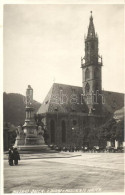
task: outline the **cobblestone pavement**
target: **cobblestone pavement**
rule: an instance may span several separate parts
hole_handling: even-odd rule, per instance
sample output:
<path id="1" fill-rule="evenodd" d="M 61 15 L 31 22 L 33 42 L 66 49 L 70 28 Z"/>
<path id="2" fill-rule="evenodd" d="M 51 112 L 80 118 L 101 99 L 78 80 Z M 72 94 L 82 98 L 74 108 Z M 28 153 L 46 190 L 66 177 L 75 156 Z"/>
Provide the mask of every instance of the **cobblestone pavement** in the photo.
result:
<path id="1" fill-rule="evenodd" d="M 21 161 L 19 161 L 19 166 L 9 166 L 7 160 L 4 160 L 4 192 L 7 193 L 31 193 L 54 192 L 113 192 L 124 192 L 124 153 L 81 153 L 76 152 L 74 153 L 69 153 L 53 154 L 51 157 L 45 154 L 41 156 L 45 158 L 40 158 L 40 154 L 36 155 L 34 159 L 29 158 L 33 156 L 27 156 L 27 159 L 24 155 Z"/>

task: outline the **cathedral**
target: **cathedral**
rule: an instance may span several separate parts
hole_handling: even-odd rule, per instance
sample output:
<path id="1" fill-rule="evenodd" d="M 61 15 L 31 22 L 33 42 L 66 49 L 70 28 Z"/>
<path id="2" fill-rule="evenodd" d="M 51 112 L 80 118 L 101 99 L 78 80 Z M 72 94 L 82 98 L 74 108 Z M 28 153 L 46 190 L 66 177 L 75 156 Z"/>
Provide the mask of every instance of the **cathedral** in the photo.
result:
<path id="1" fill-rule="evenodd" d="M 53 83 L 51 88 L 38 111 L 36 116 L 39 122 L 41 119 L 48 134 L 48 139 L 46 143 L 61 146 L 82 146 L 86 144 L 90 146 L 96 145 L 98 144 L 96 139 L 88 140 L 86 138 L 86 132 L 91 129 L 93 130 L 106 122 L 106 120 L 110 118 L 116 110 L 118 110 L 122 108 L 124 104 L 124 95 L 120 93 L 102 90 L 102 67 L 103 65 L 102 56 L 99 55 L 98 41 L 98 37 L 94 26 L 92 12 L 91 13 L 87 35 L 85 38 L 85 56 L 81 59 L 82 81 L 82 87 L 75 86 L 62 84 L 58 83 Z"/>

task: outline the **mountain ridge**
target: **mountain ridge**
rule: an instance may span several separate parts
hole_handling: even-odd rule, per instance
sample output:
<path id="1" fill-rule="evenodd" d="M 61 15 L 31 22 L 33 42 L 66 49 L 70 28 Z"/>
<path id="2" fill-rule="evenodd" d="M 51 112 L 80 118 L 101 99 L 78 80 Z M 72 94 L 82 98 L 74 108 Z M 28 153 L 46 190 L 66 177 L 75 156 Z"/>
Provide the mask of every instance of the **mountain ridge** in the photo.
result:
<path id="1" fill-rule="evenodd" d="M 3 95 L 3 119 L 5 123 L 10 123 L 16 126 L 20 124 L 24 125 L 25 115 L 25 96 L 18 93 L 8 93 L 4 92 Z M 39 107 L 40 107 L 41 103 L 40 103 L 35 100 L 33 100 L 33 102 L 34 112 L 35 114 Z"/>

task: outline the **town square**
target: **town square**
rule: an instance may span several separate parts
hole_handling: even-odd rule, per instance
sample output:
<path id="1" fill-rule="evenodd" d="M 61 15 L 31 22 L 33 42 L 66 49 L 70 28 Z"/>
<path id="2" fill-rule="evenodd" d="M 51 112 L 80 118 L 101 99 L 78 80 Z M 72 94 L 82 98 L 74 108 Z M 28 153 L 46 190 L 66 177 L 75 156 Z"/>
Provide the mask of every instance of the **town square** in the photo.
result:
<path id="1" fill-rule="evenodd" d="M 3 172 L 2 176 L 3 186 L 3 193 L 21 194 L 28 193 L 124 193 L 124 157 L 125 147 L 124 124 L 124 52 L 124 4 L 85 4 L 80 1 L 76 5 L 69 0 L 69 3 L 27 4 L 5 4 L 3 7 L 3 16 L 4 26 L 3 30 L 4 62 L 3 70 L 4 74 L 3 81 L 3 129 L 2 134 L 3 142 Z"/>
<path id="2" fill-rule="evenodd" d="M 18 166 L 14 166 L 12 167 L 8 166 L 7 158 L 5 155 L 4 166 L 4 176 L 5 178 L 4 183 L 4 187 L 5 193 L 51 193 L 53 192 L 58 193 L 62 192 L 63 193 L 71 193 L 69 192 L 75 193 L 75 192 L 79 193 L 94 192 L 94 193 L 99 192 L 124 192 L 124 153 L 92 153 L 74 152 L 68 153 L 70 152 L 62 152 L 60 153 L 51 153 L 35 154 L 33 155 L 29 154 L 25 154 L 20 155 L 21 159 Z"/>

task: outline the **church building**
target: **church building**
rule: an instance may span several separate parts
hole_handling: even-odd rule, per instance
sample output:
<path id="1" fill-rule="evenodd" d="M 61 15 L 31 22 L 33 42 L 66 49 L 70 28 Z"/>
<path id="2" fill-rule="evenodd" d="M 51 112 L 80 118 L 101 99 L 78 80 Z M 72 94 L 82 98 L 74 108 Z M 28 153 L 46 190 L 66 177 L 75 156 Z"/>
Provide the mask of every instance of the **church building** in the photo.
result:
<path id="1" fill-rule="evenodd" d="M 82 146 L 86 144 L 90 146 L 98 144 L 96 139 L 88 140 L 86 139 L 86 135 L 88 131 L 93 130 L 106 122 L 107 119 L 109 119 L 115 111 L 121 109 L 124 104 L 124 95 L 121 93 L 106 91 L 102 90 L 102 67 L 103 65 L 102 58 L 99 54 L 98 41 L 98 37 L 94 27 L 93 18 L 92 13 L 91 13 L 87 35 L 85 38 L 85 54 L 84 58 L 81 58 L 82 82 L 82 87 L 75 86 L 56 83 L 54 83 L 49 91 L 37 113 L 37 119 L 42 121 L 47 132 L 49 136 L 47 140 L 48 144 L 52 144 L 60 146 Z"/>

